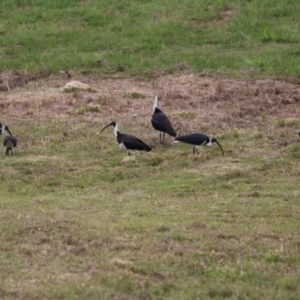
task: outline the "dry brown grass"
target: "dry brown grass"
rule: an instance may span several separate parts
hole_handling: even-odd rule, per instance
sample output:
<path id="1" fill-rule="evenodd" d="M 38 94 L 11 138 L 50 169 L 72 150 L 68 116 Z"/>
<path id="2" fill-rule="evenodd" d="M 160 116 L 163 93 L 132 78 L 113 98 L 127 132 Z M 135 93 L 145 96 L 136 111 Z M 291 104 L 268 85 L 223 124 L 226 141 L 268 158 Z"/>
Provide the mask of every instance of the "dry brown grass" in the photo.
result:
<path id="1" fill-rule="evenodd" d="M 138 78 L 126 78 L 115 76 L 108 77 L 102 76 L 78 76 L 73 73 L 72 78 L 88 84 L 99 90 L 96 94 L 83 91 L 76 91 L 69 93 L 63 92 L 63 87 L 69 80 L 63 72 L 47 78 L 30 82 L 25 86 L 8 91 L 0 96 L 1 113 L 16 119 L 36 119 L 54 116 L 61 116 L 76 117 L 79 109 L 83 109 L 81 119 L 97 119 L 104 123 L 114 119 L 120 122 L 129 124 L 140 119 L 145 123 L 144 118 L 150 118 L 154 96 L 158 94 L 161 98 L 160 108 L 172 117 L 177 127 L 184 132 L 191 131 L 201 131 L 205 130 L 214 133 L 231 128 L 257 128 L 258 124 L 263 127 L 264 122 L 272 122 L 279 118 L 297 118 L 299 114 L 300 89 L 299 82 L 276 80 L 234 80 L 216 77 L 206 77 L 198 76 L 192 73 L 179 76 L 164 76 L 149 80 L 145 80 Z M 175 114 L 179 113 L 186 114 L 194 112 L 196 117 L 186 122 Z"/>

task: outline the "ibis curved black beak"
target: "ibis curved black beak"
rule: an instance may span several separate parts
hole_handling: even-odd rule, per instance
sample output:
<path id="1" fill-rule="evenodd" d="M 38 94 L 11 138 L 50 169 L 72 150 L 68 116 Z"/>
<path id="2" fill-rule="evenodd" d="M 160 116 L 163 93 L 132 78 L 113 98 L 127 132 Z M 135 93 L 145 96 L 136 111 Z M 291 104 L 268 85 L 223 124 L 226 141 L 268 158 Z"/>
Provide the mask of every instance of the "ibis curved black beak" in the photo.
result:
<path id="1" fill-rule="evenodd" d="M 12 135 L 8 127 L 6 126 L 4 126 L 4 128 L 10 135 L 11 137 Z"/>
<path id="2" fill-rule="evenodd" d="M 107 128 L 110 126 L 115 126 L 116 123 L 113 121 L 107 125 L 101 130 L 100 134 Z"/>
<path id="3" fill-rule="evenodd" d="M 223 157 L 224 155 L 224 151 L 221 145 L 216 138 L 212 139 L 212 141 L 216 143 L 216 145 L 217 143 L 220 148 L 222 152 Z"/>

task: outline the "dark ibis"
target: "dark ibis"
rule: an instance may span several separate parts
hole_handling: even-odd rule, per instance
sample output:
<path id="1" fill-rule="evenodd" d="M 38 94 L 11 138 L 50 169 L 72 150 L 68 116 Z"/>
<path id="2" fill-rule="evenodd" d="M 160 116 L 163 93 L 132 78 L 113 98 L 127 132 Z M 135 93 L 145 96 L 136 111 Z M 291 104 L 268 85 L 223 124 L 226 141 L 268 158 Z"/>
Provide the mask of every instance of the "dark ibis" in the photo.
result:
<path id="1" fill-rule="evenodd" d="M 12 137 L 12 135 L 8 127 L 3 125 L 0 123 L 0 134 L 4 133 L 4 131 L 7 131 Z"/>
<path id="2" fill-rule="evenodd" d="M 195 133 L 193 134 L 180 136 L 175 139 L 174 142 L 175 143 L 182 142 L 194 145 L 193 152 L 194 153 L 198 152 L 198 148 L 201 146 L 205 145 L 206 146 L 212 146 L 215 142 L 219 146 L 222 152 L 222 155 L 224 155 L 224 153 L 223 149 L 221 145 L 216 138 L 210 138 L 206 135 L 202 133 Z"/>
<path id="3" fill-rule="evenodd" d="M 6 155 L 10 154 L 8 153 L 11 152 L 12 154 L 12 149 L 16 147 L 17 145 L 17 141 L 16 137 L 12 136 L 5 136 L 3 141 L 3 145 L 6 147 Z"/>
<path id="4" fill-rule="evenodd" d="M 106 126 L 101 130 L 100 135 L 103 131 L 103 130 L 110 126 L 114 126 L 114 134 L 118 143 L 120 147 L 127 150 L 128 155 L 132 155 L 130 151 L 134 151 L 136 150 L 141 151 L 145 151 L 150 152 L 151 150 L 152 149 L 141 140 L 131 135 L 120 133 L 118 130 L 117 122 L 113 121 L 111 123 Z"/>
<path id="5" fill-rule="evenodd" d="M 152 126 L 153 126 L 155 130 L 159 131 L 159 139 L 161 145 L 164 141 L 165 132 L 166 133 L 167 133 L 171 136 L 176 137 L 176 133 L 168 117 L 158 108 L 158 103 L 159 99 L 156 95 L 155 98 L 155 102 L 154 100 L 153 110 L 154 112 L 151 119 Z"/>

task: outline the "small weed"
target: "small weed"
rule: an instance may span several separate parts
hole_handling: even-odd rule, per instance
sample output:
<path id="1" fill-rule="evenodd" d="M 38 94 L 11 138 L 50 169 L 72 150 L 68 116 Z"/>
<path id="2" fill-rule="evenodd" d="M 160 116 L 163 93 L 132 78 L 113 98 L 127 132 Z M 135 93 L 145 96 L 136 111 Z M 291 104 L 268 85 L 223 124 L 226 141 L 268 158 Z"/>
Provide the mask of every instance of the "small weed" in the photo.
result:
<path id="1" fill-rule="evenodd" d="M 157 228 L 158 233 L 159 232 L 168 232 L 170 230 L 168 226 L 165 226 L 163 225 Z"/>
<path id="2" fill-rule="evenodd" d="M 266 257 L 265 260 L 266 263 L 276 263 L 280 261 L 280 256 L 278 255 L 273 255 Z"/>
<path id="3" fill-rule="evenodd" d="M 77 109 L 77 113 L 78 115 L 82 115 L 86 112 L 86 108 L 85 107 L 81 107 Z"/>
<path id="4" fill-rule="evenodd" d="M 134 99 L 144 99 L 145 97 L 145 95 L 139 92 L 126 92 L 125 94 L 124 92 L 124 96 L 125 98 Z"/>
<path id="5" fill-rule="evenodd" d="M 163 164 L 164 163 L 164 159 L 161 157 L 153 157 L 155 158 L 148 159 L 147 162 L 149 166 L 158 166 Z"/>
<path id="6" fill-rule="evenodd" d="M 79 92 L 81 89 L 78 87 L 71 87 L 67 89 L 65 89 L 66 94 L 67 93 L 72 93 Z"/>
<path id="7" fill-rule="evenodd" d="M 101 111 L 99 107 L 100 106 L 86 106 L 85 109 L 86 112 L 100 113 Z"/>
<path id="8" fill-rule="evenodd" d="M 278 284 L 280 286 L 281 286 L 287 290 L 290 291 L 296 292 L 298 289 L 299 288 L 297 279 L 293 277 L 289 276 L 287 276 L 287 277 L 281 280 Z"/>
<path id="9" fill-rule="evenodd" d="M 231 298 L 233 294 L 231 290 L 229 289 L 221 289 L 215 290 L 217 289 L 213 289 L 209 291 L 208 296 L 212 298 L 220 298 L 222 299 Z"/>
<path id="10" fill-rule="evenodd" d="M 290 147 L 290 152 L 289 152 L 292 158 L 293 157 L 295 159 L 299 159 L 300 157 L 300 147 L 299 143 L 296 143 Z"/>
<path id="11" fill-rule="evenodd" d="M 296 128 L 300 127 L 300 121 L 297 119 L 290 118 L 288 119 L 284 119 L 280 118 L 282 119 L 277 119 L 276 122 L 276 126 L 281 127 L 298 127 Z"/>
<path id="12" fill-rule="evenodd" d="M 186 111 L 188 112 L 181 112 L 173 114 L 177 116 L 175 117 L 177 117 L 187 120 L 192 120 L 196 117 L 196 113 L 191 111 Z"/>

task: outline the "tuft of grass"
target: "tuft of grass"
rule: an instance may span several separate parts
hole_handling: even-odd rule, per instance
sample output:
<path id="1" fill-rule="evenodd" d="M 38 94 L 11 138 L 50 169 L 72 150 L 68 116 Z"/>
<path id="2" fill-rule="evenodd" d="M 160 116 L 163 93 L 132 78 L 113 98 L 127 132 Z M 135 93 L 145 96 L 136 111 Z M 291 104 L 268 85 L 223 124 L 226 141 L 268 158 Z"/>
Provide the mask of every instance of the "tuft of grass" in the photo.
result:
<path id="1" fill-rule="evenodd" d="M 177 117 L 187 120 L 192 120 L 196 118 L 196 113 L 192 111 L 187 111 L 189 112 L 178 112 L 174 114 Z"/>
<path id="2" fill-rule="evenodd" d="M 70 93 L 79 92 L 81 89 L 78 87 L 71 87 L 67 89 L 66 88 L 65 92 Z"/>
<path id="3" fill-rule="evenodd" d="M 86 112 L 86 109 L 83 107 L 81 107 L 77 109 L 77 114 L 82 115 Z"/>
<path id="4" fill-rule="evenodd" d="M 281 118 L 276 120 L 276 125 L 279 127 L 292 127 L 299 128 L 300 126 L 300 121 L 297 119 L 291 118 L 285 119 Z"/>
<path id="5" fill-rule="evenodd" d="M 124 93 L 124 97 L 126 98 L 133 99 L 144 99 L 145 97 L 145 95 L 139 92 L 133 91 L 132 92 L 128 92 Z"/>

